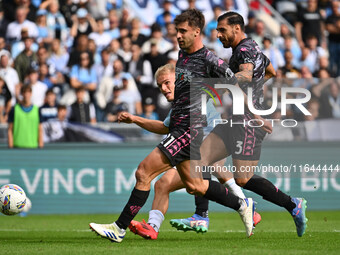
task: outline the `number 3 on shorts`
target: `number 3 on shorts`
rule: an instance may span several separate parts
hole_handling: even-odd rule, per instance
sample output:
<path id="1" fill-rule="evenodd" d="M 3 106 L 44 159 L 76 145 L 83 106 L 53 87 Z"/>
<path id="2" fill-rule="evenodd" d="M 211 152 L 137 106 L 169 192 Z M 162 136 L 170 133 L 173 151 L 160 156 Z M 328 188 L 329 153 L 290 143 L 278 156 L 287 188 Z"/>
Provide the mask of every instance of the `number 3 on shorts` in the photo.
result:
<path id="1" fill-rule="evenodd" d="M 239 150 L 235 151 L 235 154 L 239 154 L 243 151 L 242 150 L 243 141 L 236 141 L 236 148 Z"/>

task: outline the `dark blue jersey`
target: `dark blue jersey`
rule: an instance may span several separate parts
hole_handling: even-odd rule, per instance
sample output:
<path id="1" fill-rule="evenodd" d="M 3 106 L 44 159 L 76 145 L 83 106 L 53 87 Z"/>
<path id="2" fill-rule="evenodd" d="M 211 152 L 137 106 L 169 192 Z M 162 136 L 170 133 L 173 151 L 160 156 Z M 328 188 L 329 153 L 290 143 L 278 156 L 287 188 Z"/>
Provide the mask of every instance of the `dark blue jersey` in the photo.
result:
<path id="1" fill-rule="evenodd" d="M 202 81 L 201 83 L 199 78 L 224 78 L 224 82 L 227 84 L 236 84 L 237 80 L 233 72 L 229 68 L 228 64 L 219 58 L 204 46 L 203 48 L 191 54 L 189 54 L 181 50 L 179 53 L 179 57 L 176 66 L 175 96 L 172 105 L 172 111 L 169 128 L 171 129 L 176 127 L 187 128 L 191 125 L 199 126 L 203 125 L 201 113 L 201 95 L 202 91 L 201 88 L 206 88 Z"/>

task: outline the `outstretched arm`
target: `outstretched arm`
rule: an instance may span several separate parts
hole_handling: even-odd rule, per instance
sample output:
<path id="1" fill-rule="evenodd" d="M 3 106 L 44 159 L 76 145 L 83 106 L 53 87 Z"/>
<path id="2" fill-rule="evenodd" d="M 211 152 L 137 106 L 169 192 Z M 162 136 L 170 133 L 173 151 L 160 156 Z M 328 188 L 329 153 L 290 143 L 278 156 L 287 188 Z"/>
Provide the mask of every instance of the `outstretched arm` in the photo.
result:
<path id="1" fill-rule="evenodd" d="M 118 122 L 122 122 L 130 124 L 130 123 L 134 123 L 144 129 L 153 133 L 162 134 L 168 134 L 169 132 L 169 128 L 164 125 L 162 121 L 156 120 L 151 120 L 141 117 L 133 115 L 127 112 L 121 112 L 118 117 Z"/>

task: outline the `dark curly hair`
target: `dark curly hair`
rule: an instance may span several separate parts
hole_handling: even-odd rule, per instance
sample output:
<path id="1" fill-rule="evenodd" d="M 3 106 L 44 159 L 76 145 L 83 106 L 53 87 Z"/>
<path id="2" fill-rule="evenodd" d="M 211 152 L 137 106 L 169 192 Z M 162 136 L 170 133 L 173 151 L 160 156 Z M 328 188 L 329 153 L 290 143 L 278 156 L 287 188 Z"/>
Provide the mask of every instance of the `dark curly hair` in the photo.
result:
<path id="1" fill-rule="evenodd" d="M 185 11 L 179 15 L 177 15 L 174 21 L 174 22 L 176 26 L 181 23 L 186 22 L 188 22 L 188 25 L 191 27 L 196 27 L 200 28 L 201 33 L 202 32 L 205 24 L 205 20 L 204 16 L 201 11 L 200 11 L 196 9 L 190 9 Z"/>

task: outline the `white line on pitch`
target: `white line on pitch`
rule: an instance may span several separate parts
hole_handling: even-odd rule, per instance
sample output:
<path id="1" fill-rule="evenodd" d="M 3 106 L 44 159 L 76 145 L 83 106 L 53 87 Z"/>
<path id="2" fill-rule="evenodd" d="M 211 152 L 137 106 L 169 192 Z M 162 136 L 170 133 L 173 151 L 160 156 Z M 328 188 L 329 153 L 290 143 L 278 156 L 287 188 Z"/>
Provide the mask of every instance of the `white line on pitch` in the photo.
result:
<path id="1" fill-rule="evenodd" d="M 50 230 L 34 229 L 0 229 L 0 232 L 91 232 L 91 230 L 90 229 L 86 230 L 78 230 L 74 229 L 66 230 Z"/>
<path id="2" fill-rule="evenodd" d="M 0 232 L 91 232 L 91 230 L 89 229 L 76 229 L 64 230 L 66 229 L 60 230 L 51 230 L 33 229 L 0 229 Z M 214 230 L 210 230 L 207 232 L 214 233 L 222 232 L 227 233 L 242 233 L 246 231 L 242 230 L 228 230 L 220 231 Z M 258 230 L 259 233 L 264 232 L 281 233 L 286 232 L 284 233 L 291 232 L 297 232 L 294 230 L 285 231 L 281 231 L 275 230 L 276 231 L 271 230 L 265 231 L 267 230 Z M 310 233 L 317 232 L 327 233 L 332 232 L 340 232 L 340 230 L 328 230 L 330 231 L 322 230 L 321 231 L 315 230 L 307 230 L 307 232 L 312 232 Z M 182 232 L 175 229 L 168 229 L 166 230 L 162 230 L 159 232 L 177 232 L 181 233 Z"/>

